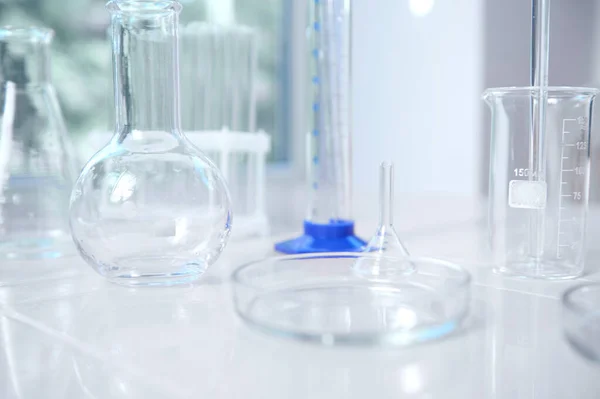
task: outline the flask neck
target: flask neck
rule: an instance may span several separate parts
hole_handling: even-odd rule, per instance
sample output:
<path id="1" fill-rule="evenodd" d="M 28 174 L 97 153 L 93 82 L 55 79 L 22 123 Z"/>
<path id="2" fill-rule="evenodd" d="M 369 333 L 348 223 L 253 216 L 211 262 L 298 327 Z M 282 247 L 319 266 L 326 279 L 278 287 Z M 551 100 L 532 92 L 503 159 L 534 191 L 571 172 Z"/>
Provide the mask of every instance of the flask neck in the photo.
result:
<path id="1" fill-rule="evenodd" d="M 52 30 L 41 28 L 16 28 L 8 27 L 6 28 L 0 28 L 0 82 L 13 82 L 17 88 L 33 84 L 40 84 L 49 83 L 51 79 L 50 64 L 50 45 L 54 34 Z"/>
<path id="2" fill-rule="evenodd" d="M 179 3 L 175 1 L 127 1 L 120 0 L 107 3 L 112 15 L 112 36 L 116 117 L 116 128 L 121 142 L 128 137 L 139 137 L 150 131 L 153 135 L 159 132 L 164 132 L 175 135 L 180 135 L 178 27 Z"/>

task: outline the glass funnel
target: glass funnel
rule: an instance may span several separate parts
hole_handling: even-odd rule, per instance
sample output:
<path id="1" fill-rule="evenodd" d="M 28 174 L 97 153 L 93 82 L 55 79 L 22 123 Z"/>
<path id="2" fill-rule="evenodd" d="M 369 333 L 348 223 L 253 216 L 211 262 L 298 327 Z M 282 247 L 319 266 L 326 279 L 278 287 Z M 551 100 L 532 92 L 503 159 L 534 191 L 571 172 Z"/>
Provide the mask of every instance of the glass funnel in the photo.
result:
<path id="1" fill-rule="evenodd" d="M 77 163 L 73 156 L 74 152 L 68 139 L 64 121 L 50 77 L 50 44 L 54 35 L 51 30 L 39 28 L 10 28 L 0 28 L 0 178 L 2 190 L 0 197 L 0 258 L 39 259 L 61 257 L 71 246 L 68 237 L 68 198 L 77 173 Z"/>
<path id="2" fill-rule="evenodd" d="M 568 87 L 548 87 L 541 97 L 537 87 L 488 89 L 483 95 L 492 112 L 492 126 L 489 207 L 489 231 L 497 271 L 506 275 L 526 278 L 561 279 L 577 277 L 584 271 L 586 218 L 587 214 L 590 170 L 590 139 L 593 102 L 597 93 L 596 89 Z M 545 126 L 540 137 L 532 132 L 532 109 L 538 107 L 539 98 L 545 98 L 545 117 L 540 123 Z"/>
<path id="3" fill-rule="evenodd" d="M 219 257 L 229 237 L 232 219 L 230 199 L 228 189 L 217 167 L 181 133 L 180 124 L 178 48 L 178 17 L 181 7 L 177 1 L 121 1 L 110 1 L 107 5 L 112 17 L 113 58 L 116 112 L 116 129 L 113 139 L 91 159 L 84 168 L 72 192 L 70 220 L 73 238 L 83 258 L 99 273 L 114 282 L 129 285 L 165 285 L 189 282 L 199 277 Z"/>
<path id="4" fill-rule="evenodd" d="M 400 239 L 393 222 L 394 178 L 394 164 L 389 162 L 381 162 L 379 169 L 379 190 L 379 223 L 374 234 L 365 247 L 363 252 L 372 254 L 376 256 L 360 258 L 352 267 L 357 274 L 370 278 L 377 278 L 390 280 L 398 277 L 402 278 L 407 274 L 414 272 L 415 266 L 408 260 L 410 254 Z"/>

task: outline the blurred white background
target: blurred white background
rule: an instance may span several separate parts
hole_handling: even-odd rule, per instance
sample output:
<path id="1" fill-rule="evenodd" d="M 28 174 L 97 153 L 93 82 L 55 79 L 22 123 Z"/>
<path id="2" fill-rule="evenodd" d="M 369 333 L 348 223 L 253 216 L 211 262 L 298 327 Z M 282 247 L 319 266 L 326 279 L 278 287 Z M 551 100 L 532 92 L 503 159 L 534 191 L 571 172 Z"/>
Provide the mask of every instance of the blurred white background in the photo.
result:
<path id="1" fill-rule="evenodd" d="M 479 0 L 433 1 L 411 1 L 378 0 L 379 8 L 370 3 L 355 1 L 354 37 L 355 41 L 354 63 L 355 159 L 354 175 L 356 186 L 375 192 L 377 186 L 376 169 L 379 161 L 392 160 L 396 166 L 398 191 L 409 192 L 433 191 L 466 194 L 473 194 L 477 191 L 478 155 L 479 144 L 482 139 L 479 129 L 480 107 L 479 95 L 483 86 L 483 2 Z"/>

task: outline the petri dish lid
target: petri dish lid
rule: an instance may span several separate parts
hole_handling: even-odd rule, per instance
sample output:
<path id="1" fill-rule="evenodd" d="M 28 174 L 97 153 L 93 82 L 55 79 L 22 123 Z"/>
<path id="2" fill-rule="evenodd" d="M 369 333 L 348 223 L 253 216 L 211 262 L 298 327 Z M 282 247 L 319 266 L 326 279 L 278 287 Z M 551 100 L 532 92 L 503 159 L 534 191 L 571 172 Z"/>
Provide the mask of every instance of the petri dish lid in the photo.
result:
<path id="1" fill-rule="evenodd" d="M 588 284 L 578 285 L 566 291 L 562 298 L 563 312 L 563 325 L 565 334 L 567 339 L 574 348 L 585 357 L 593 361 L 600 363 L 600 284 Z"/>
<path id="2" fill-rule="evenodd" d="M 240 266 L 232 275 L 234 307 L 237 313 L 248 325 L 267 333 L 298 340 L 328 345 L 380 345 L 405 346 L 439 339 L 456 331 L 468 313 L 470 298 L 470 274 L 458 265 L 437 259 L 412 257 L 403 259 L 373 254 L 359 253 L 327 253 L 274 257 Z M 356 273 L 353 266 L 358 262 L 376 262 L 397 263 L 399 268 L 405 270 L 408 261 L 413 271 L 407 274 L 399 274 L 392 279 L 388 279 Z"/>

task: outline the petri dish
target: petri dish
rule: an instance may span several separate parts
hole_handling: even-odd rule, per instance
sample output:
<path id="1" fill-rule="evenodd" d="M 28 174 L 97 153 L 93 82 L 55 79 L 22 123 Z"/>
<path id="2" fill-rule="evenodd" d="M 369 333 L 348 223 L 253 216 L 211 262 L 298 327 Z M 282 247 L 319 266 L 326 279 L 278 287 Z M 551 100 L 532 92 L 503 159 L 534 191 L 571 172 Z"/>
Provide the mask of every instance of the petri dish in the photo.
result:
<path id="1" fill-rule="evenodd" d="M 567 339 L 572 346 L 585 357 L 596 362 L 600 362 L 600 284 L 596 283 L 592 284 L 585 284 L 576 286 L 566 291 L 562 298 L 563 308 L 563 319 L 564 331 Z"/>
<path id="2" fill-rule="evenodd" d="M 449 262 L 428 258 L 397 258 L 365 253 L 325 253 L 281 256 L 241 265 L 232 275 L 234 307 L 237 313 L 249 326 L 273 335 L 331 346 L 335 345 L 404 346 L 435 340 L 457 331 L 468 313 L 470 298 L 470 274 L 461 267 Z M 410 265 L 412 273 L 400 273 L 389 279 L 373 274 L 356 273 L 354 264 L 366 261 L 396 263 L 401 271 Z"/>

